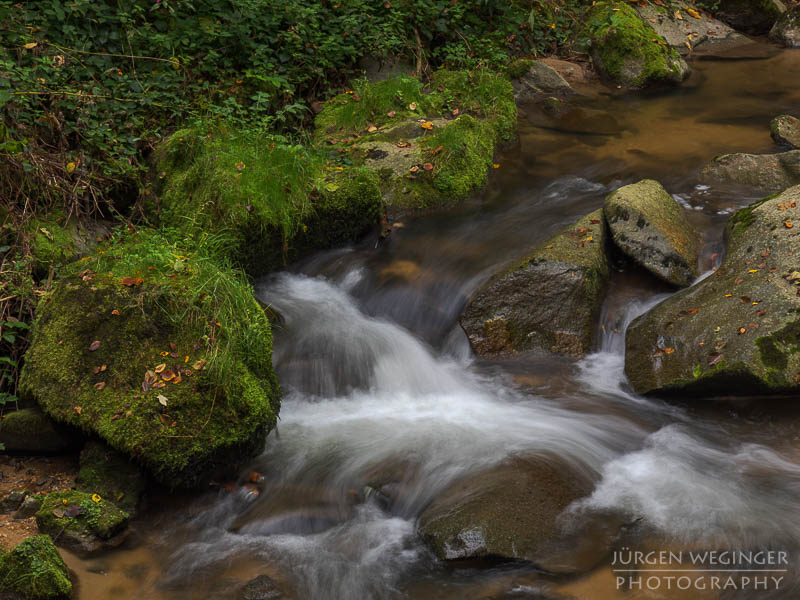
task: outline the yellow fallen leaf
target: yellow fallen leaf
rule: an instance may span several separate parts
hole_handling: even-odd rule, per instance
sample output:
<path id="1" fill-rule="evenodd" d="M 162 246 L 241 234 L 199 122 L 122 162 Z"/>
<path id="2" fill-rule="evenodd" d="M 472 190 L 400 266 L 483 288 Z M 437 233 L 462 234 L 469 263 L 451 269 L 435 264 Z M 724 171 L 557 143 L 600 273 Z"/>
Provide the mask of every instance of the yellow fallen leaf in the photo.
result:
<path id="1" fill-rule="evenodd" d="M 91 498 L 94 503 L 99 503 L 101 500 L 102 499 L 100 495 L 95 493 L 95 494 L 92 495 L 92 498 Z"/>
<path id="2" fill-rule="evenodd" d="M 751 269 L 747 272 L 750 273 L 756 273 L 760 270 L 758 269 Z"/>
<path id="3" fill-rule="evenodd" d="M 426 121 L 421 124 L 421 127 L 426 130 L 431 130 L 433 129 L 433 125 L 431 121 Z"/>
<path id="4" fill-rule="evenodd" d="M 155 373 L 162 373 L 166 368 L 166 363 L 162 363 L 158 365 L 154 368 Z"/>
<path id="5" fill-rule="evenodd" d="M 76 167 L 76 163 L 71 161 L 66 164 L 66 170 L 69 174 L 73 173 Z"/>
<path id="6" fill-rule="evenodd" d="M 693 18 L 700 19 L 701 15 L 695 10 L 691 8 L 686 8 L 686 12 L 690 14 Z"/>
<path id="7" fill-rule="evenodd" d="M 498 163 L 493 163 L 493 165 L 492 165 L 494 169 L 496 169 L 500 168 L 500 164 Z"/>
<path id="8" fill-rule="evenodd" d="M 35 48 L 38 44 L 37 42 L 29 42 L 31 43 L 26 43 L 24 46 L 25 49 L 31 49 Z"/>

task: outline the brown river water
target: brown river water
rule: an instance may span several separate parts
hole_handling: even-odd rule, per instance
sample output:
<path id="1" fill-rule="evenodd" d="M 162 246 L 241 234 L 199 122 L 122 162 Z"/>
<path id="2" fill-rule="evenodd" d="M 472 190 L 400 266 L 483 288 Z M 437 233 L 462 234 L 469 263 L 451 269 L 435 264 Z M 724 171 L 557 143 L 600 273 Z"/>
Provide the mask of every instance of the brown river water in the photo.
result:
<path id="1" fill-rule="evenodd" d="M 596 352 L 578 363 L 531 357 L 497 363 L 474 359 L 456 320 L 470 293 L 496 269 L 578 217 L 599 207 L 608 191 L 646 177 L 657 179 L 684 205 L 704 239 L 703 271 L 718 264 L 724 223 L 732 212 L 759 197 L 752 190 L 698 185 L 698 170 L 717 153 L 776 151 L 767 127 L 775 114 L 800 111 L 800 51 L 783 51 L 763 45 L 758 59 L 694 60 L 692 78 L 679 90 L 651 95 L 598 94 L 586 108 L 552 121 L 532 111 L 520 116 L 519 142 L 501 152 L 485 191 L 451 211 L 396 222 L 387 241 L 320 254 L 286 273 L 259 281 L 256 293 L 286 320 L 275 334 L 275 362 L 285 393 L 278 433 L 269 434 L 266 452 L 250 466 L 266 476 L 264 491 L 254 501 L 242 491 L 181 497 L 156 495 L 124 545 L 100 557 L 84 559 L 63 553 L 77 577 L 77 600 L 165 600 L 238 598 L 243 583 L 261 573 L 274 578 L 289 599 L 451 599 L 574 598 L 582 600 L 800 598 L 800 413 L 786 402 L 664 402 L 635 396 L 622 375 L 624 325 L 670 292 L 638 272 L 615 272 L 603 315 L 604 331 Z M 611 552 L 591 569 L 559 578 L 522 563 L 445 566 L 432 557 L 417 532 L 418 514 L 451 482 L 515 457 L 554 455 L 593 480 L 594 491 L 569 510 L 597 523 L 613 512 L 645 528 L 637 549 L 684 551 L 703 549 L 779 550 L 788 553 L 780 589 L 666 589 L 618 589 Z M 372 481 L 399 480 L 401 498 L 388 509 L 364 497 Z M 696 579 L 708 574 L 693 567 L 682 575 Z"/>

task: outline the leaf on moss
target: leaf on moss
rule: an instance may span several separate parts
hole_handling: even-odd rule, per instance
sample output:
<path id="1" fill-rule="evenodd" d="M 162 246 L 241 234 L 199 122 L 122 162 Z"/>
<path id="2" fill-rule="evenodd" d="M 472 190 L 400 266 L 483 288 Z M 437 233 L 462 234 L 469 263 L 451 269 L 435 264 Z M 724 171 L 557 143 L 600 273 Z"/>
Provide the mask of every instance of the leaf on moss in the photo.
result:
<path id="1" fill-rule="evenodd" d="M 100 348 L 101 344 L 101 340 L 95 340 L 90 344 L 89 349 L 91 351 L 95 351 Z"/>

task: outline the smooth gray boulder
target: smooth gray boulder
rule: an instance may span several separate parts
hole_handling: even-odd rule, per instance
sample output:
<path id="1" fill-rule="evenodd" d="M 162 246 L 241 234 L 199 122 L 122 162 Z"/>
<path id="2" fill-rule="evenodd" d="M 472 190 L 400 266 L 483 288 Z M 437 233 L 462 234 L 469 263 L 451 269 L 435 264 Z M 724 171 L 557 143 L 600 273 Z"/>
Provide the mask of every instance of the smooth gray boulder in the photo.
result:
<path id="1" fill-rule="evenodd" d="M 778 192 L 800 183 L 800 149 L 776 154 L 754 154 L 740 153 L 726 154 L 715 157 L 710 163 L 703 168 L 700 174 L 700 180 L 706 183 L 726 183 L 744 185 L 755 188 L 767 193 Z"/>
<path id="2" fill-rule="evenodd" d="M 697 284 L 674 295 L 632 322 L 626 333 L 625 371 L 635 391 L 641 394 L 719 396 L 789 394 L 797 397 L 800 390 L 800 206 L 800 185 L 757 202 L 732 216 L 726 229 L 727 253 L 723 263 L 714 273 Z"/>
<path id="3" fill-rule="evenodd" d="M 800 119 L 791 115 L 785 114 L 774 118 L 770 124 L 770 132 L 773 139 L 777 144 L 791 148 L 800 149 Z"/>
<path id="4" fill-rule="evenodd" d="M 788 48 L 800 48 L 800 5 L 798 5 L 783 14 L 783 16 L 778 20 L 770 31 L 769 38 Z"/>
<path id="5" fill-rule="evenodd" d="M 559 526 L 558 516 L 573 502 L 589 493 L 592 487 L 590 483 L 561 464 L 552 462 L 544 458 L 516 459 L 470 476 L 453 484 L 437 497 L 420 516 L 419 527 L 424 538 L 436 556 L 442 560 L 455 561 L 498 558 L 527 560 L 538 564 L 548 562 L 563 546 L 565 539 L 569 537 Z M 570 569 L 562 568 L 562 572 L 589 567 L 608 551 L 604 545 Z"/>
<path id="6" fill-rule="evenodd" d="M 588 215 L 537 247 L 519 263 L 495 277 L 473 294 L 460 320 L 474 351 L 481 356 L 507 356 L 526 351 L 534 351 L 558 353 L 578 359 L 591 350 L 600 308 L 605 295 L 610 270 L 605 251 L 606 232 L 601 209 Z"/>
<path id="7" fill-rule="evenodd" d="M 515 100 L 519 103 L 523 103 L 554 96 L 558 98 L 565 98 L 573 95 L 574 91 L 568 82 L 551 66 L 536 60 L 520 61 L 522 65 L 528 66 L 527 70 L 521 77 L 512 80 Z"/>
<path id="8" fill-rule="evenodd" d="M 633 261 L 668 283 L 677 286 L 688 286 L 698 275 L 698 245 L 697 234 L 687 220 L 683 209 L 656 180 L 643 180 L 637 183 L 621 187 L 607 196 L 604 203 L 603 212 L 614 242 Z"/>

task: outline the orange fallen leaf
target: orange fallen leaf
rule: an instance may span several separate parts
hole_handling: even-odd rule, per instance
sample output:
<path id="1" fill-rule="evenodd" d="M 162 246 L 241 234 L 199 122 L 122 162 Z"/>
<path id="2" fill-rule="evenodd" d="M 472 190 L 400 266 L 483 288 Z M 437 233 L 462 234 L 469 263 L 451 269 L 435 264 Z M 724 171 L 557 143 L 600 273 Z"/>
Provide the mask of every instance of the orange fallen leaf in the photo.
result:
<path id="1" fill-rule="evenodd" d="M 195 362 L 192 367 L 196 371 L 202 370 L 206 363 L 206 359 L 202 359 Z"/>
<path id="2" fill-rule="evenodd" d="M 95 351 L 100 348 L 101 344 L 101 341 L 97 340 L 95 340 L 90 344 L 89 349 L 91 351 Z"/>
<path id="3" fill-rule="evenodd" d="M 182 381 L 182 377 L 179 373 L 172 381 L 173 384 L 178 384 Z"/>
<path id="4" fill-rule="evenodd" d="M 452 115 L 454 116 L 458 116 L 460 114 L 460 110 L 458 108 L 454 108 L 452 111 Z"/>
<path id="5" fill-rule="evenodd" d="M 747 331 L 745 327 L 740 327 L 737 331 L 737 333 L 741 335 L 742 334 L 746 333 L 746 331 Z"/>
<path id="6" fill-rule="evenodd" d="M 392 118 L 394 118 L 396 114 L 397 113 L 393 110 L 387 112 L 387 117 Z"/>
<path id="7" fill-rule="evenodd" d="M 75 406 L 73 409 L 76 415 L 81 415 L 82 411 L 82 407 L 80 406 Z"/>
<path id="8" fill-rule="evenodd" d="M 154 370 L 156 374 L 161 373 L 166 369 L 166 363 L 162 363 L 158 365 L 157 365 Z"/>
<path id="9" fill-rule="evenodd" d="M 176 377 L 175 373 L 171 370 L 166 370 L 161 373 L 162 380 L 166 381 L 170 381 Z"/>
<path id="10" fill-rule="evenodd" d="M 154 383 L 152 387 L 157 389 L 164 388 L 166 385 L 164 381 L 158 381 Z"/>
<path id="11" fill-rule="evenodd" d="M 423 168 L 425 171 L 429 171 L 433 170 L 434 166 L 432 163 L 428 162 L 427 162 L 423 164 Z"/>
<path id="12" fill-rule="evenodd" d="M 784 226 L 788 229 L 792 228 L 793 226 L 792 222 L 786 221 L 785 223 L 784 221 Z"/>
<path id="13" fill-rule="evenodd" d="M 117 309 L 113 309 L 111 312 L 111 314 L 115 316 L 119 316 L 120 314 L 120 313 Z"/>
<path id="14" fill-rule="evenodd" d="M 666 348 L 664 348 L 664 353 L 669 355 L 675 352 L 674 348 L 668 347 Z"/>
<path id="15" fill-rule="evenodd" d="M 160 351 L 160 356 L 164 357 L 169 356 L 170 353 L 167 351 L 162 351 L 161 353 Z"/>
<path id="16" fill-rule="evenodd" d="M 120 283 L 125 286 L 132 287 L 143 283 L 143 278 L 136 278 L 127 276 L 122 278 Z"/>
<path id="17" fill-rule="evenodd" d="M 411 173 L 416 173 L 419 171 L 419 167 L 416 165 L 415 165 L 411 167 L 410 170 Z"/>
<path id="18" fill-rule="evenodd" d="M 501 165 L 498 163 L 493 163 L 492 167 L 495 169 L 499 169 Z"/>
<path id="19" fill-rule="evenodd" d="M 106 383 L 104 382 L 99 382 L 95 384 L 94 387 L 97 391 L 101 391 L 105 387 Z"/>

